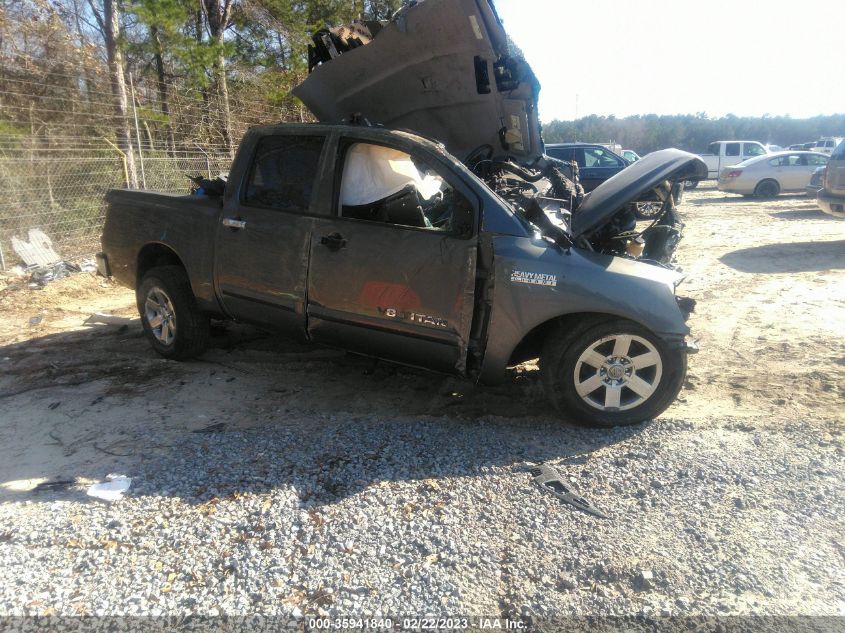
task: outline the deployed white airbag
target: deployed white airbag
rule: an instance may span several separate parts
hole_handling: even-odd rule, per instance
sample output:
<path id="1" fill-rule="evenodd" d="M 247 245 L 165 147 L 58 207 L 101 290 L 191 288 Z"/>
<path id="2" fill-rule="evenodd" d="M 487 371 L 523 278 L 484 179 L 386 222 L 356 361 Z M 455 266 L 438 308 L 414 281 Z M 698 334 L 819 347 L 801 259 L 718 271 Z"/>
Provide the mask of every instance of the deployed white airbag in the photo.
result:
<path id="1" fill-rule="evenodd" d="M 343 172 L 341 190 L 341 205 L 356 206 L 368 204 L 384 199 L 400 191 L 409 185 L 414 185 L 422 199 L 428 200 L 440 191 L 443 183 L 439 177 L 429 174 L 423 177 L 407 153 L 387 147 L 365 143 L 356 143 L 347 152 Z"/>

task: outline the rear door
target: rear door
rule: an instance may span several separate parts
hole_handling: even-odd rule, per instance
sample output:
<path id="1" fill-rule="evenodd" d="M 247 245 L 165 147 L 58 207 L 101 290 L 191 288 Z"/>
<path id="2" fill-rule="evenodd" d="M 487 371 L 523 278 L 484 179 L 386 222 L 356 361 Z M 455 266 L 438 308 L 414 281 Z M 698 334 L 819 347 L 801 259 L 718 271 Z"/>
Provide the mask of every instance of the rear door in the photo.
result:
<path id="1" fill-rule="evenodd" d="M 333 217 L 316 220 L 311 246 L 311 262 L 308 280 L 308 334 L 313 341 L 403 363 L 451 373 L 464 373 L 473 307 L 477 245 L 478 201 L 471 189 L 434 156 L 414 155 L 378 144 L 348 139 L 341 142 L 337 155 L 335 206 Z"/>
<path id="2" fill-rule="evenodd" d="M 309 248 L 313 217 L 318 214 L 315 187 L 325 136 L 317 135 L 280 134 L 259 139 L 240 191 L 226 202 L 217 231 L 216 264 L 217 292 L 227 312 L 236 319 L 286 331 L 305 333 L 305 299 Z"/>
<path id="3" fill-rule="evenodd" d="M 720 167 L 717 173 L 720 173 L 722 168 L 734 165 L 742 162 L 742 144 L 739 142 L 729 142 L 724 144 L 722 150 L 722 154 L 720 158 Z"/>
<path id="4" fill-rule="evenodd" d="M 790 154 L 780 158 L 782 159 L 778 168 L 781 191 L 803 190 L 810 176 L 810 168 L 808 162 L 807 156 L 803 154 Z"/>

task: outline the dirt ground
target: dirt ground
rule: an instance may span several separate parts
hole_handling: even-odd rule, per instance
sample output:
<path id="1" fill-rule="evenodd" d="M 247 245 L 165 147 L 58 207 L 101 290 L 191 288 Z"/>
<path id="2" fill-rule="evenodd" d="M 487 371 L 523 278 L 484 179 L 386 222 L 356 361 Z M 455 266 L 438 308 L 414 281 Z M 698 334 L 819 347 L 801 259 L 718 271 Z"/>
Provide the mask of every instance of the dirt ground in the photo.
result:
<path id="1" fill-rule="evenodd" d="M 371 361 L 335 351 L 302 345 L 239 326 L 219 327 L 210 350 L 194 362 L 176 363 L 156 357 L 142 335 L 131 291 L 90 274 L 76 274 L 36 290 L 7 274 L 0 285 L 0 502 L 20 500 L 25 491 L 44 479 L 101 479 L 129 457 L 149 459 L 159 451 L 173 448 L 186 433 L 220 425 L 228 429 L 246 429 L 295 419 L 306 426 L 339 416 L 433 416 L 461 424 L 495 415 L 500 422 L 551 419 L 533 363 L 514 368 L 504 386 L 480 388 L 455 379 Z M 725 194 L 705 185 L 687 194 L 681 210 L 687 226 L 678 259 L 689 276 L 678 292 L 699 302 L 690 324 L 702 350 L 690 359 L 688 379 L 679 399 L 663 416 L 691 423 L 754 418 L 774 427 L 823 419 L 825 432 L 841 434 L 845 385 L 845 222 L 824 215 L 805 196 L 783 196 L 768 202 Z"/>

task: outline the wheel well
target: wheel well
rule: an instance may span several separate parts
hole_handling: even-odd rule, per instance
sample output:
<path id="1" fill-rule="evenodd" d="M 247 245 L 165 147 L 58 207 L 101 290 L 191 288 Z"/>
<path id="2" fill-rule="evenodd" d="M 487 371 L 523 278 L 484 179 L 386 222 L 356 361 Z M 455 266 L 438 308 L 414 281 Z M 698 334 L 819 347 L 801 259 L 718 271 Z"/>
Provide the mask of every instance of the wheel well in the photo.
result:
<path id="1" fill-rule="evenodd" d="M 569 314 L 556 317 L 538 325 L 526 334 L 513 351 L 507 365 L 510 366 L 539 357 L 545 339 L 559 328 L 571 329 L 583 323 L 592 325 L 618 317 L 614 315 L 605 313 L 583 312 Z"/>
<path id="2" fill-rule="evenodd" d="M 137 261 L 137 286 L 149 270 L 158 266 L 175 265 L 185 268 L 181 260 L 173 250 L 162 244 L 155 243 L 145 245 L 139 253 Z"/>
<path id="3" fill-rule="evenodd" d="M 774 183 L 777 187 L 779 192 L 781 188 L 779 183 L 776 179 L 772 178 L 765 178 L 761 180 L 760 180 L 755 187 L 755 191 L 757 191 L 760 186 L 765 183 L 768 182 Z"/>

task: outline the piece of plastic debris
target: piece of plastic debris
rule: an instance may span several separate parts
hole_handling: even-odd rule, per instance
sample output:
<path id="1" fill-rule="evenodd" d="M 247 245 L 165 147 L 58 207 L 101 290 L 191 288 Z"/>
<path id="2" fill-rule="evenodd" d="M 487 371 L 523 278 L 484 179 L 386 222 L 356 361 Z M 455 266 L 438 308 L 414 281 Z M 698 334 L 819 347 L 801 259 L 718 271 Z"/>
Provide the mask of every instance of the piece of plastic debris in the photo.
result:
<path id="1" fill-rule="evenodd" d="M 33 326 L 40 324 L 43 318 L 43 315 L 35 315 L 29 319 L 29 323 L 32 327 Z"/>
<path id="2" fill-rule="evenodd" d="M 79 263 L 79 267 L 80 271 L 88 273 L 93 272 L 97 272 L 97 265 L 95 261 L 91 259 L 84 259 Z"/>
<path id="3" fill-rule="evenodd" d="M 123 495 L 130 487 L 132 479 L 123 475 L 108 475 L 108 481 L 91 485 L 87 491 L 87 495 L 107 501 L 111 502 L 121 499 Z"/>
<path id="4" fill-rule="evenodd" d="M 609 517 L 594 506 L 590 502 L 574 493 L 568 486 L 563 483 L 563 479 L 559 472 L 547 464 L 540 464 L 539 466 L 530 468 L 530 472 L 537 484 L 557 497 L 562 501 L 590 514 L 598 517 L 607 519 Z"/>
<path id="5" fill-rule="evenodd" d="M 116 325 L 125 326 L 131 322 L 130 318 L 101 313 L 95 313 L 87 318 L 83 323 L 85 325 L 95 325 L 99 324 L 108 325 Z"/>
<path id="6" fill-rule="evenodd" d="M 14 236 L 11 239 L 13 249 L 21 258 L 28 267 L 34 266 L 41 267 L 51 267 L 61 262 L 61 258 L 53 248 L 52 241 L 41 229 L 29 229 L 28 235 L 29 241 L 25 241 Z"/>

